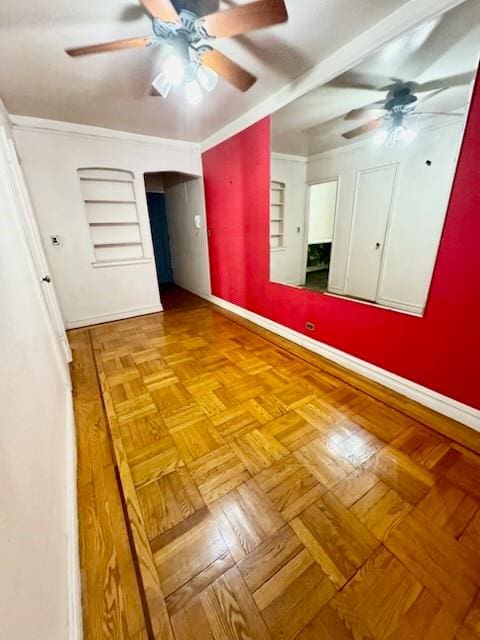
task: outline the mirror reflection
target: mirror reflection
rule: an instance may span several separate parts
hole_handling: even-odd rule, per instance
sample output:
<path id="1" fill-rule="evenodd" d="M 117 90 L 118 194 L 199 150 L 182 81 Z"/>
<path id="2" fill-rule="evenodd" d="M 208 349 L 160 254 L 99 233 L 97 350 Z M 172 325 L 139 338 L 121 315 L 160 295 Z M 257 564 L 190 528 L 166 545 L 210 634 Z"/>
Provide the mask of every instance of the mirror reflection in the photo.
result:
<path id="1" fill-rule="evenodd" d="M 468 1 L 393 42 L 330 82 L 311 91 L 275 113 L 272 118 L 270 257 L 270 277 L 272 281 L 351 298 L 418 314 L 423 312 L 427 299 L 465 123 L 475 73 L 478 65 L 480 34 L 480 3 L 476 0 Z"/>

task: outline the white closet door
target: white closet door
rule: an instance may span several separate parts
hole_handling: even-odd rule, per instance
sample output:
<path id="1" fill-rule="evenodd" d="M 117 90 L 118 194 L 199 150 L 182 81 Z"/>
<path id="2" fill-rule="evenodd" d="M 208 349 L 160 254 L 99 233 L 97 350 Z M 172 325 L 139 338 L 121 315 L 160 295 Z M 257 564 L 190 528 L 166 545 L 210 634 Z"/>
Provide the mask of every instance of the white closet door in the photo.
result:
<path id="1" fill-rule="evenodd" d="M 50 280 L 48 264 L 43 247 L 28 189 L 18 158 L 14 143 L 9 131 L 4 126 L 0 126 L 0 153 L 5 163 L 5 175 L 6 183 L 9 188 L 13 206 L 15 207 L 15 213 L 21 223 L 26 243 L 39 284 L 39 289 L 43 295 L 44 309 L 51 334 L 56 356 L 67 386 L 71 387 L 70 373 L 68 363 L 72 361 L 72 356 L 62 317 L 53 285 Z"/>
<path id="2" fill-rule="evenodd" d="M 397 164 L 359 171 L 357 177 L 347 273 L 347 295 L 371 301 L 376 301 L 382 260 L 382 255 L 395 186 L 397 170 Z"/>

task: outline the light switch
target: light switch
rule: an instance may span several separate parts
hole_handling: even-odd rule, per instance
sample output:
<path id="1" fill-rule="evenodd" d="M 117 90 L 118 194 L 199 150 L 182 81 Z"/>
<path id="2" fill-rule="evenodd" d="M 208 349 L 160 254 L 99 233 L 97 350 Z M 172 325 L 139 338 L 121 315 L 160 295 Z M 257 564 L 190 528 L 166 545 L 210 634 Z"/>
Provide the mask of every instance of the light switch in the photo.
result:
<path id="1" fill-rule="evenodd" d="M 194 218 L 194 223 L 195 229 L 200 230 L 201 228 L 201 216 L 199 215 L 195 215 Z"/>

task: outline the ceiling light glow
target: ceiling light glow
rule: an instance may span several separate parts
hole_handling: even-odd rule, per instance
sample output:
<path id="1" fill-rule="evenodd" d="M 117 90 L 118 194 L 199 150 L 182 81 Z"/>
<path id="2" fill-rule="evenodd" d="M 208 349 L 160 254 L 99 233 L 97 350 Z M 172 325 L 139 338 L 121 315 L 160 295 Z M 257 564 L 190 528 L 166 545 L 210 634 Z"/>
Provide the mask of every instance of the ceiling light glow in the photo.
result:
<path id="1" fill-rule="evenodd" d="M 400 120 L 396 120 L 387 128 L 383 128 L 374 136 L 374 143 L 378 146 L 383 146 L 390 149 L 396 147 L 398 143 L 410 144 L 418 135 L 416 130 L 406 126 L 404 117 Z"/>
<path id="2" fill-rule="evenodd" d="M 203 97 L 201 89 L 199 83 L 194 79 L 186 84 L 186 93 L 187 99 L 190 104 L 194 106 L 198 105 L 201 101 Z"/>
<path id="3" fill-rule="evenodd" d="M 177 54 L 173 53 L 167 57 L 163 65 L 163 72 L 166 78 L 171 84 L 173 86 L 179 86 L 183 81 L 185 77 L 185 65 L 182 59 Z"/>
<path id="4" fill-rule="evenodd" d="M 415 129 L 407 128 L 403 139 L 406 144 L 409 144 L 415 140 L 418 134 L 418 133 Z"/>
<path id="5" fill-rule="evenodd" d="M 208 92 L 212 92 L 216 88 L 218 81 L 218 74 L 212 69 L 203 65 L 200 65 L 197 71 L 197 79 L 201 86 Z"/>

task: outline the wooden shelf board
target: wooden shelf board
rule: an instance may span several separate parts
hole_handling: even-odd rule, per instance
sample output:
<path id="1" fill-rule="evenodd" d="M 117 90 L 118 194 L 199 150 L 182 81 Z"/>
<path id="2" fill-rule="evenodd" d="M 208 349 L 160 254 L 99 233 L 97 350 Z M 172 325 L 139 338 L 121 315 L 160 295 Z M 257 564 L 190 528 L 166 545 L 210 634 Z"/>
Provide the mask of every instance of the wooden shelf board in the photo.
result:
<path id="1" fill-rule="evenodd" d="M 142 245 L 142 242 L 138 241 L 134 241 L 136 242 L 121 242 L 103 243 L 95 244 L 94 242 L 94 247 L 97 248 L 117 247 L 130 246 L 135 246 Z"/>
<path id="2" fill-rule="evenodd" d="M 123 226 L 139 226 L 139 222 L 91 222 L 90 221 L 89 226 L 94 227 L 102 227 Z"/>
<path id="3" fill-rule="evenodd" d="M 113 204 L 136 204 L 136 200 L 102 200 L 90 199 L 86 199 L 84 202 L 87 204 L 98 204 L 102 203 Z"/>
<path id="4" fill-rule="evenodd" d="M 84 177 L 80 177 L 81 182 L 82 181 L 95 182 L 101 182 L 106 183 L 104 182 L 120 183 L 131 184 L 133 185 L 134 183 L 132 179 L 116 179 L 102 178 Z"/>

